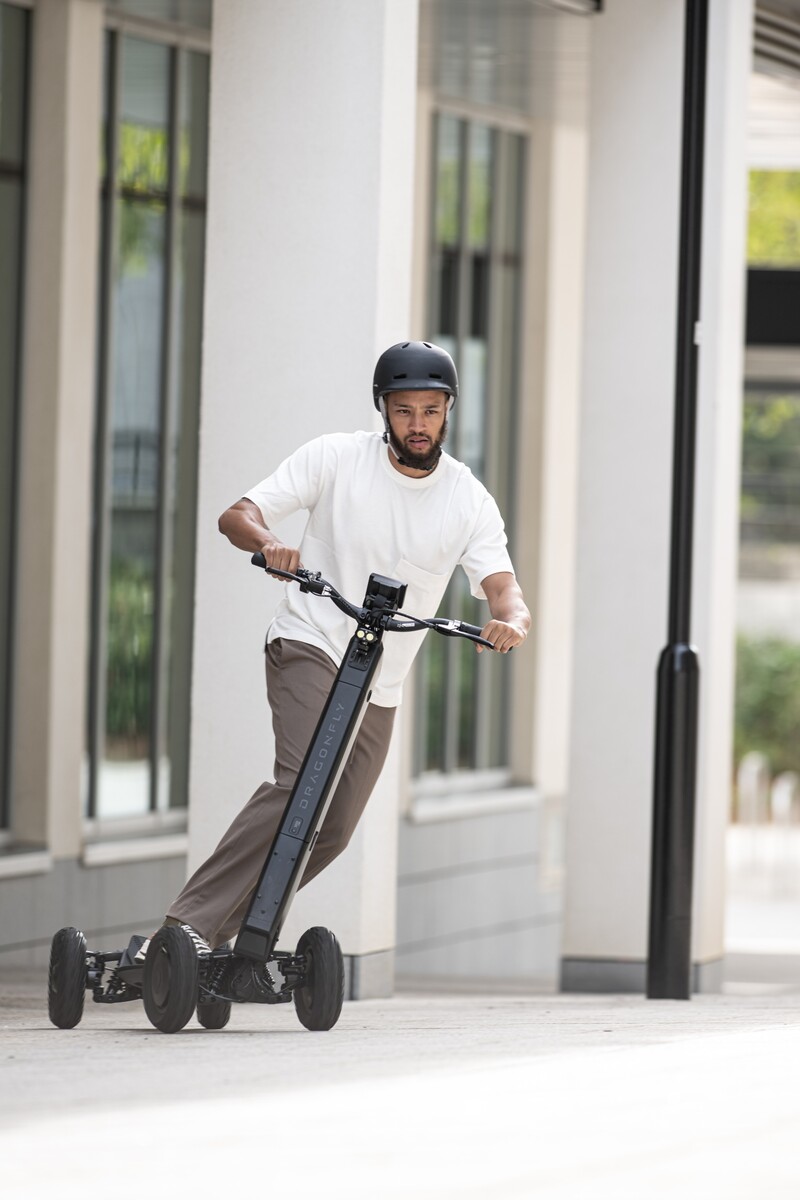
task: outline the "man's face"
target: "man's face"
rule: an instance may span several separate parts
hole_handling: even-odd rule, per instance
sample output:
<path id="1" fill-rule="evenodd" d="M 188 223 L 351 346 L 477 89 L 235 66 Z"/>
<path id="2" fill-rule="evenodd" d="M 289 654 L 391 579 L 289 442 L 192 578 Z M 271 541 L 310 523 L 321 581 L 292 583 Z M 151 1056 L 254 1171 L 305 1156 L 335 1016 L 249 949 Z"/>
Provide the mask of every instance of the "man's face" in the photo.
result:
<path id="1" fill-rule="evenodd" d="M 421 391 L 399 391 L 391 393 L 386 397 L 386 410 L 394 441 L 401 448 L 403 458 L 410 467 L 425 471 L 435 464 L 447 433 L 447 394 L 438 390 Z"/>

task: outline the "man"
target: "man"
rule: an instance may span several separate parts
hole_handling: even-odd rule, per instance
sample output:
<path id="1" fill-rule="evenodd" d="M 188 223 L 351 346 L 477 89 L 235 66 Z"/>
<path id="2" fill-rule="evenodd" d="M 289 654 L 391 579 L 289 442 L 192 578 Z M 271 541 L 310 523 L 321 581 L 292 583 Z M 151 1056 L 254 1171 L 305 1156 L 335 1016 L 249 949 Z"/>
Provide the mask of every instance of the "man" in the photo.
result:
<path id="1" fill-rule="evenodd" d="M 250 554 L 260 550 L 269 566 L 293 573 L 302 562 L 332 581 L 342 594 L 359 602 L 371 571 L 392 577 L 408 584 L 404 608 L 418 615 L 433 615 L 459 562 L 468 574 L 473 593 L 488 600 L 491 618 L 481 632 L 503 654 L 524 641 L 531 622 L 507 552 L 502 518 L 493 499 L 466 467 L 442 451 L 449 411 L 459 395 L 455 366 L 446 351 L 429 343 L 407 342 L 389 348 L 378 360 L 373 381 L 373 401 L 383 417 L 386 432 L 324 435 L 303 446 L 222 515 L 218 527 L 236 547 Z M 335 608 L 289 585 L 267 634 L 266 674 L 276 745 L 275 782 L 262 784 L 229 828 L 211 857 L 198 869 L 170 907 L 167 922 L 186 926 L 200 952 L 229 940 L 237 933 L 303 758 L 352 631 L 352 622 Z M 386 635 L 380 673 L 353 749 L 302 878 L 305 885 L 346 847 L 383 767 L 404 679 L 425 633 Z M 309 519 L 300 547 L 285 546 L 272 527 L 297 509 L 308 509 Z"/>

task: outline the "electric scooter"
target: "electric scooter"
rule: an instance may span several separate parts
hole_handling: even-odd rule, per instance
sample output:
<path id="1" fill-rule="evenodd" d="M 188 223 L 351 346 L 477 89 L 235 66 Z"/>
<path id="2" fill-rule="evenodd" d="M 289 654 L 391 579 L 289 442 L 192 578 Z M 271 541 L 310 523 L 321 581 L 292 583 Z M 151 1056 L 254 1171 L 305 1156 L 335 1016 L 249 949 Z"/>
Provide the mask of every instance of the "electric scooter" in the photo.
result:
<path id="1" fill-rule="evenodd" d="M 294 952 L 276 949 L 279 934 L 354 742 L 379 670 L 384 633 L 432 629 L 443 635 L 462 637 L 492 650 L 479 627 L 446 618 L 417 618 L 401 612 L 407 585 L 378 574 L 371 574 L 362 607 L 349 602 L 319 574 L 300 567 L 295 574 L 267 567 L 263 555 L 254 554 L 251 563 L 284 580 L 299 583 L 301 591 L 328 599 L 357 623 L 297 777 L 234 944 L 199 954 L 189 932 L 181 926 L 162 926 L 151 939 L 143 962 L 136 957 L 146 938 L 134 934 L 124 951 L 89 951 L 84 933 L 72 926 L 59 930 L 53 938 L 48 976 L 48 1009 L 51 1022 L 59 1028 L 74 1028 L 82 1018 L 86 990 L 99 1005 L 142 1000 L 148 1020 L 163 1033 L 182 1030 L 194 1014 L 206 1030 L 226 1027 L 234 1003 L 282 1004 L 293 1000 L 299 1021 L 309 1030 L 329 1030 L 338 1022 L 344 998 L 344 961 L 335 934 L 319 926 L 303 933 Z"/>

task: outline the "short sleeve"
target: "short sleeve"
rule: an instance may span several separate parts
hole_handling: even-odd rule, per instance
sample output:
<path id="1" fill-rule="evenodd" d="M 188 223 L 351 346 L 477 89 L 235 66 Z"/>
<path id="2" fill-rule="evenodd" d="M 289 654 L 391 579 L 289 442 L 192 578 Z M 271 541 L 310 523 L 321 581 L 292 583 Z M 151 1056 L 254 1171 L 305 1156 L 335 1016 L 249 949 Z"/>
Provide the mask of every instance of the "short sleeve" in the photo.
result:
<path id="1" fill-rule="evenodd" d="M 480 599 L 486 599 L 481 582 L 490 575 L 500 572 L 515 573 L 507 548 L 507 538 L 502 517 L 496 503 L 489 493 L 483 490 L 476 520 L 466 548 L 459 561 L 469 579 L 471 594 Z"/>
<path id="2" fill-rule="evenodd" d="M 298 510 L 313 508 L 320 496 L 328 471 L 335 469 L 332 451 L 328 444 L 328 440 L 324 435 L 302 446 L 280 464 L 277 470 L 243 495 L 258 506 L 269 528 Z"/>

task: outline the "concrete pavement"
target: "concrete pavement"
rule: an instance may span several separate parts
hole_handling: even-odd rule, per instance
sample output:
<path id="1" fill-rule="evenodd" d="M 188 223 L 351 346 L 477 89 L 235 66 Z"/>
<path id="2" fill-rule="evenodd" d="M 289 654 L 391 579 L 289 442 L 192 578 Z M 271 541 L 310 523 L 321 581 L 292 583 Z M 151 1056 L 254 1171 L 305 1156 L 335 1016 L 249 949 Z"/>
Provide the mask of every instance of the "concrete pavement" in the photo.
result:
<path id="1" fill-rule="evenodd" d="M 42 974 L 0 974 L 0 1138 L 2 1194 L 7 1200 L 84 1197 L 89 1190 L 124 1198 L 260 1192 L 382 1200 L 506 1197 L 565 1198 L 626 1197 L 797 1198 L 800 1193 L 800 980 L 796 958 L 767 973 L 742 958 L 724 995 L 696 997 L 691 1003 L 648 1002 L 638 997 L 557 996 L 543 993 L 462 994 L 418 993 L 346 1005 L 339 1025 L 328 1034 L 308 1034 L 290 1008 L 236 1007 L 228 1030 L 211 1033 L 193 1025 L 171 1038 L 151 1029 L 139 1004 L 104 1009 L 90 1004 L 78 1029 L 58 1032 L 47 1023 Z"/>

